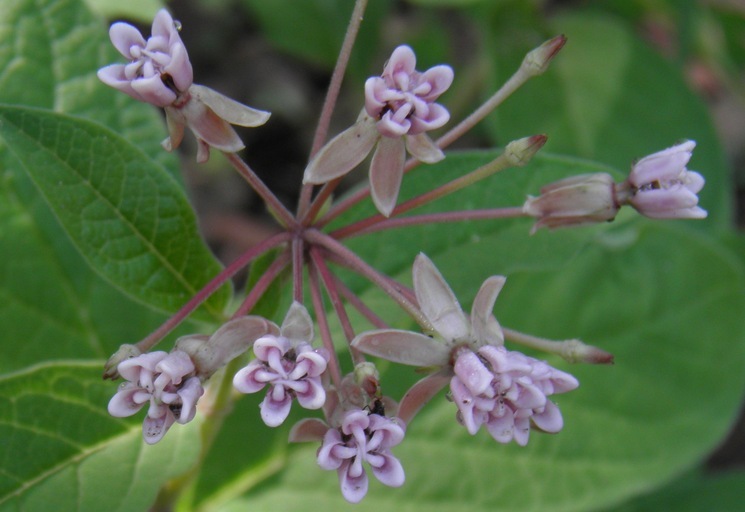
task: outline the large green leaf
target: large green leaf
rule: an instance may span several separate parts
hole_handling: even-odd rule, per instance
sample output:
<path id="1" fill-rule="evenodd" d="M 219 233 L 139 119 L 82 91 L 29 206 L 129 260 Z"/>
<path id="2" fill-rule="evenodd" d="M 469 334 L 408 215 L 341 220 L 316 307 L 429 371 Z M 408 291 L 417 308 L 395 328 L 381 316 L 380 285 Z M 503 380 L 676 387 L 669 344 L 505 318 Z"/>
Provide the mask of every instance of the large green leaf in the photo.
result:
<path id="1" fill-rule="evenodd" d="M 737 512 L 741 510 L 745 499 L 745 471 L 739 470 L 733 470 L 714 473 L 706 473 L 699 471 L 688 474 L 666 486 L 654 493 L 640 497 L 612 510 L 616 512 L 655 512 L 663 510 L 674 510 L 678 512 L 698 512 L 704 510 L 720 512 Z"/>
<path id="2" fill-rule="evenodd" d="M 0 430 L 3 441 L 0 452 L 3 470 L 0 474 L 0 511 L 66 510 L 89 511 L 139 511 L 147 509 L 154 499 L 158 488 L 169 479 L 185 471 L 194 463 L 199 447 L 196 424 L 185 426 L 176 424 L 160 444 L 153 446 L 145 445 L 142 440 L 141 417 L 124 420 L 110 417 L 106 411 L 106 403 L 116 390 L 116 385 L 100 381 L 100 365 L 69 362 L 40 365 L 0 378 Z"/>
<path id="3" fill-rule="evenodd" d="M 39 110 L 19 107 L 2 107 L 0 111 L 0 136 L 21 167 L 32 179 L 77 247 L 95 270 L 135 298 L 164 311 L 175 311 L 215 275 L 220 269 L 197 233 L 195 216 L 180 186 L 165 171 L 125 140 L 99 125 L 83 120 Z M 219 318 L 230 292 L 227 287 L 204 304 L 212 317 Z"/>
<path id="4" fill-rule="evenodd" d="M 470 510 L 592 510 L 619 502 L 642 491 L 658 487 L 697 463 L 723 437 L 737 412 L 745 378 L 741 370 L 745 361 L 745 321 L 740 313 L 745 306 L 743 268 L 733 255 L 709 238 L 665 225 L 642 222 L 628 224 L 597 238 L 562 270 L 524 269 L 510 274 L 495 311 L 502 324 L 546 336 L 565 338 L 578 335 L 616 354 L 615 367 L 571 366 L 552 357 L 550 362 L 577 375 L 582 385 L 578 390 L 557 399 L 565 419 L 565 429 L 556 436 L 533 434 L 527 447 L 497 445 L 484 431 L 471 438 L 455 420 L 455 407 L 440 396 L 410 424 L 405 442 L 393 451 L 401 458 L 408 475 L 403 489 L 389 489 L 374 483 L 359 510 L 377 510 L 391 506 L 401 510 L 449 510 L 466 507 Z M 286 472 L 263 488 L 235 502 L 232 511 L 249 504 L 256 509 L 302 510 L 309 500 L 324 510 L 344 509 L 335 473 L 320 470 L 315 464 L 315 445 L 291 453 Z M 481 256 L 509 250 L 517 237 L 508 231 L 430 254 L 466 305 L 490 270 L 473 261 Z M 392 368 L 381 377 L 384 389 L 395 397 L 418 378 L 410 369 Z"/>

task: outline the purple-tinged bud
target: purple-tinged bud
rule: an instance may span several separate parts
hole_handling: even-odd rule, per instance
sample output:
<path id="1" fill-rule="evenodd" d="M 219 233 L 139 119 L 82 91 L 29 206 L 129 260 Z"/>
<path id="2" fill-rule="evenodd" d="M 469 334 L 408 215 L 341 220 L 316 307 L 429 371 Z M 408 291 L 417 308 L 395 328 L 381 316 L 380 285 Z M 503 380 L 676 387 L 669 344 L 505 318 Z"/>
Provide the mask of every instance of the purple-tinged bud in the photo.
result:
<path id="1" fill-rule="evenodd" d="M 559 35 L 545 42 L 540 46 L 529 52 L 523 60 L 522 67 L 528 75 L 535 76 L 543 73 L 556 55 L 563 47 L 568 39 L 563 35 Z"/>
<path id="2" fill-rule="evenodd" d="M 686 166 L 690 159 L 695 145 L 695 141 L 687 141 L 645 157 L 638 161 L 632 168 L 628 180 L 618 186 L 619 201 L 623 204 L 629 204 L 646 217 L 666 219 L 683 218 L 701 219 L 707 217 L 707 212 L 698 206 L 698 193 L 704 186 L 705 180 L 698 172 L 688 170 Z"/>
<path id="3" fill-rule="evenodd" d="M 615 186 L 612 177 L 605 173 L 595 173 L 570 177 L 550 184 L 541 188 L 541 194 L 537 197 L 529 196 L 523 206 L 523 212 L 527 215 L 538 219 L 530 233 L 542 227 L 554 228 L 587 224 L 614 220 L 619 208 L 615 195 Z"/>

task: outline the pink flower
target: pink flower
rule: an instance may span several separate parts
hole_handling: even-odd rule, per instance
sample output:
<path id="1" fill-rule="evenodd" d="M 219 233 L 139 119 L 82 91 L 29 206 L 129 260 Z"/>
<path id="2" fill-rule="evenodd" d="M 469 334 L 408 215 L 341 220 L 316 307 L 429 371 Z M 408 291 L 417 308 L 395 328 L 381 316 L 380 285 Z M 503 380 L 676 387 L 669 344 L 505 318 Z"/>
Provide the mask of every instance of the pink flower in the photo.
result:
<path id="1" fill-rule="evenodd" d="M 131 25 L 120 22 L 112 24 L 109 32 L 112 43 L 123 56 L 131 61 L 127 64 L 115 64 L 105 67 L 98 71 L 98 77 L 105 83 L 141 101 L 164 107 L 172 104 L 180 94 L 188 90 L 193 81 L 193 70 L 186 50 L 172 16 L 163 8 L 157 13 L 152 25 L 152 35 L 146 41 L 137 29 Z"/>
<path id="2" fill-rule="evenodd" d="M 292 441 L 322 440 L 322 444 L 317 453 L 317 462 L 322 469 L 337 471 L 343 496 L 348 502 L 357 503 L 366 495 L 368 488 L 368 478 L 363 463 L 367 463 L 378 480 L 385 485 L 392 487 L 400 487 L 405 481 L 404 470 L 399 460 L 390 453 L 391 448 L 401 443 L 405 434 L 405 425 L 400 419 L 357 408 L 350 408 L 344 412 L 337 425 L 330 426 L 318 419 L 306 419 L 297 424 L 290 435 Z"/>
<path id="3" fill-rule="evenodd" d="M 279 336 L 270 334 L 256 340 L 253 348 L 256 358 L 233 377 L 234 388 L 243 393 L 255 393 L 269 386 L 266 396 L 261 405 L 261 417 L 268 426 L 274 427 L 282 424 L 289 414 L 292 401 L 295 397 L 302 407 L 308 409 L 318 409 L 324 406 L 326 395 L 321 378 L 326 369 L 329 356 L 324 349 L 312 349 L 313 325 L 306 309 L 300 304 L 296 302 L 291 306 L 280 330 Z"/>
<path id="4" fill-rule="evenodd" d="M 377 121 L 377 127 L 382 135 L 393 138 L 409 135 L 416 135 L 444 126 L 449 119 L 449 113 L 443 106 L 433 102 L 449 88 L 453 80 L 453 70 L 449 66 L 443 65 L 436 66 L 422 73 L 415 70 L 416 56 L 410 47 L 403 45 L 395 49 L 385 67 L 381 77 L 370 77 L 365 84 L 365 109 L 368 115 Z"/>
<path id="5" fill-rule="evenodd" d="M 686 166 L 691 157 L 695 145 L 695 141 L 686 141 L 680 144 L 645 157 L 638 161 L 632 168 L 627 182 L 621 185 L 621 190 L 626 191 L 630 188 L 628 203 L 645 216 L 655 218 L 691 218 L 698 219 L 707 217 L 707 212 L 698 206 L 698 192 L 703 188 L 705 180 L 699 173 L 687 170 Z"/>
<path id="6" fill-rule="evenodd" d="M 204 392 L 199 378 L 194 375 L 195 367 L 189 356 L 184 351 L 176 350 L 170 353 L 161 351 L 148 353 L 122 361 L 118 366 L 118 373 L 128 381 L 121 385 L 119 390 L 108 404 L 108 410 L 111 415 L 117 417 L 128 417 L 138 412 L 145 404 L 149 403 L 148 412 L 143 424 L 143 438 L 149 444 L 154 444 L 162 438 L 174 422 L 185 424 L 192 420 L 196 413 L 196 402 Z"/>
<path id="7" fill-rule="evenodd" d="M 496 441 L 506 443 L 514 439 L 520 446 L 527 444 L 531 423 L 543 432 L 556 433 L 563 427 L 562 416 L 554 403 L 546 398 L 552 394 L 566 392 L 576 388 L 580 384 L 574 377 L 550 366 L 546 363 L 505 348 L 486 345 L 476 351 L 462 350 L 457 356 L 450 385 L 452 399 L 458 408 L 458 419 L 473 436 L 483 424 Z"/>
<path id="8" fill-rule="evenodd" d="M 505 282 L 503 276 L 492 276 L 483 283 L 474 300 L 470 317 L 463 312 L 452 290 L 431 261 L 421 253 L 415 260 L 413 271 L 414 292 L 429 329 L 435 337 L 413 332 L 391 329 L 381 329 L 360 334 L 352 342 L 353 347 L 365 353 L 399 363 L 439 369 L 414 385 L 403 398 L 398 412 L 403 421 L 409 422 L 419 409 L 449 382 L 451 394 L 458 408 L 458 420 L 474 435 L 483 424 L 497 441 L 506 442 L 514 438 L 518 444 L 526 444 L 531 423 L 544 432 L 558 432 L 563 425 L 560 413 L 554 404 L 547 400 L 546 396 L 574 389 L 578 384 L 574 377 L 551 367 L 546 363 L 505 349 L 503 332 L 492 312 L 496 299 Z"/>
<path id="9" fill-rule="evenodd" d="M 453 82 L 453 69 L 445 65 L 436 66 L 422 73 L 415 70 L 416 58 L 412 49 L 407 46 L 399 46 L 394 51 L 384 69 L 382 76 L 369 78 L 365 85 L 365 107 L 355 124 L 335 137 L 318 152 L 305 170 L 304 183 L 322 184 L 345 175 L 362 162 L 375 147 L 370 166 L 370 178 L 371 196 L 378 210 L 387 217 L 391 214 L 396 204 L 403 175 L 403 170 L 407 151 L 420 161 L 427 163 L 434 163 L 443 159 L 445 155 L 424 132 L 442 127 L 449 119 L 449 112 L 441 105 L 434 102 Z"/>
<path id="10" fill-rule="evenodd" d="M 114 23 L 110 29 L 110 37 L 113 44 L 124 57 L 131 61 L 127 64 L 113 64 L 98 70 L 98 76 L 101 81 L 141 101 L 165 108 L 169 134 L 162 144 L 167 151 L 171 151 L 179 146 L 183 138 L 184 130 L 187 125 L 195 135 L 199 144 L 197 156 L 198 163 L 208 161 L 210 146 L 225 152 L 237 152 L 245 147 L 231 125 L 254 127 L 262 125 L 268 120 L 270 114 L 239 103 L 207 87 L 193 84 L 193 71 L 184 45 L 172 17 L 164 8 L 157 14 L 153 22 L 151 37 L 146 40 L 134 26 L 122 22 Z"/>

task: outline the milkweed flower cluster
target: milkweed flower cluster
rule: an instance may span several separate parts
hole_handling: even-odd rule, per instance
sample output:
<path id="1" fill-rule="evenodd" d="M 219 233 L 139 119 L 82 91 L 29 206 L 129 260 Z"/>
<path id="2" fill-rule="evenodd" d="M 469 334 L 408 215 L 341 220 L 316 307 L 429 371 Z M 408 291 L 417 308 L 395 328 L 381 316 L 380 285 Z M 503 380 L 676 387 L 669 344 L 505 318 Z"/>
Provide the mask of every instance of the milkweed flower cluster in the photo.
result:
<path id="1" fill-rule="evenodd" d="M 429 132 L 442 128 L 451 120 L 447 108 L 438 101 L 454 82 L 453 68 L 443 64 L 418 72 L 414 50 L 405 44 L 394 49 L 380 76 L 371 76 L 360 89 L 360 115 L 351 126 L 317 146 L 303 174 L 304 187 L 297 213 L 291 213 L 236 153 L 244 147 L 231 125 L 258 126 L 267 121 L 269 113 L 247 107 L 193 81 L 193 71 L 177 25 L 165 9 L 156 15 L 148 40 L 129 24 L 115 23 L 109 31 L 113 45 L 129 62 L 100 69 L 100 80 L 138 100 L 165 109 L 169 136 L 163 144 L 168 151 L 178 147 L 187 126 L 198 139 L 197 161 L 206 161 L 211 148 L 225 152 L 229 162 L 264 200 L 284 230 L 252 248 L 213 279 L 163 325 L 135 345 L 124 345 L 106 363 L 104 377 L 126 379 L 109 403 L 110 414 L 127 418 L 148 405 L 142 431 L 146 442 L 157 443 L 174 423 L 190 423 L 203 408 L 202 421 L 220 423 L 214 404 L 228 404 L 242 394 L 266 393 L 258 408 L 265 425 L 276 428 L 286 422 L 294 403 L 320 417 L 304 417 L 291 428 L 289 441 L 318 443 L 316 462 L 321 469 L 337 472 L 343 498 L 358 503 L 369 491 L 368 471 L 385 486 L 400 487 L 405 481 L 404 463 L 393 454 L 420 410 L 448 388 L 441 400 L 455 403 L 454 418 L 470 435 L 478 435 L 482 427 L 498 443 L 528 444 L 530 431 L 560 433 L 565 421 L 553 397 L 576 389 L 580 383 L 568 373 L 506 346 L 506 341 L 557 355 L 570 362 L 611 363 L 613 355 L 577 340 L 553 341 L 503 328 L 492 311 L 507 278 L 496 274 L 484 280 L 467 314 L 453 291 L 431 259 L 421 252 L 413 262 L 413 290 L 380 272 L 344 244 L 344 239 L 411 224 L 524 216 L 535 220 L 534 230 L 612 221 L 623 206 L 629 205 L 650 218 L 704 218 L 707 213 L 697 205 L 704 177 L 686 168 L 695 144 L 690 140 L 637 161 L 626 180 L 618 184 L 609 173 L 572 176 L 547 185 L 519 206 L 474 212 L 468 210 L 406 217 L 397 216 L 488 178 L 504 169 L 526 165 L 547 140 L 542 133 L 510 142 L 495 160 L 398 205 L 399 192 L 406 172 L 422 163 L 434 163 L 447 157 L 442 149 L 489 113 L 506 96 L 502 90 L 443 138 L 431 139 Z M 171 352 L 149 351 L 239 269 L 263 257 L 271 261 L 227 321 L 210 335 L 194 334 L 178 338 Z M 420 326 L 416 331 L 394 328 L 344 282 L 350 271 L 376 286 Z M 281 325 L 249 313 L 283 273 L 292 275 L 292 301 Z M 374 362 L 380 359 L 429 372 L 397 400 L 383 394 L 384 382 Z M 567 40 L 559 35 L 527 54 L 509 87 L 543 73 Z M 371 155 L 368 187 L 337 203 L 329 200 L 339 181 Z M 379 213 L 330 231 L 325 226 L 369 196 Z M 323 292 L 329 299 L 346 343 L 333 339 Z M 360 332 L 347 309 L 353 308 L 376 328 Z M 345 374 L 339 355 L 341 345 L 348 349 L 354 368 Z M 211 379 L 220 381 L 204 408 L 198 403 Z M 324 110 L 327 120 L 334 105 L 333 87 Z M 359 23 L 363 15 L 356 11 L 351 24 Z M 320 333 L 321 346 L 313 346 L 316 332 Z M 324 136 L 328 123 L 321 123 L 318 132 Z M 312 313 L 304 301 L 310 296 Z"/>

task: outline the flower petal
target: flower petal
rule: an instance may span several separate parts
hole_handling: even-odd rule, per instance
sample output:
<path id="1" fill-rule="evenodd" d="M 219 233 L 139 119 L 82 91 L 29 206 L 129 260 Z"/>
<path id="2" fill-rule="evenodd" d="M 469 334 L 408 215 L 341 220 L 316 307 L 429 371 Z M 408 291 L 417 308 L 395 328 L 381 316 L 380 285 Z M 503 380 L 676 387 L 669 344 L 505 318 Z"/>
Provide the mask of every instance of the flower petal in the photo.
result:
<path id="1" fill-rule="evenodd" d="M 201 101 L 221 118 L 231 124 L 247 127 L 254 127 L 264 125 L 269 118 L 271 113 L 249 107 L 205 86 L 194 84 L 189 88 L 189 92 Z"/>
<path id="2" fill-rule="evenodd" d="M 109 36 L 112 43 L 117 50 L 126 58 L 131 60 L 133 56 L 130 50 L 133 46 L 145 48 L 146 42 L 140 31 L 130 24 L 120 22 L 113 23 L 109 30 Z"/>
<path id="3" fill-rule="evenodd" d="M 292 428 L 289 435 L 289 442 L 298 442 L 321 441 L 329 430 L 329 426 L 324 422 L 317 418 L 306 418 L 297 422 Z"/>
<path id="4" fill-rule="evenodd" d="M 287 393 L 282 400 L 274 400 L 272 397 L 272 390 L 271 387 L 260 406 L 261 410 L 261 418 L 267 426 L 276 427 L 282 424 L 289 414 L 292 402 L 292 397 Z"/>
<path id="5" fill-rule="evenodd" d="M 338 470 L 341 491 L 344 498 L 351 503 L 357 503 L 361 501 L 367 493 L 368 487 L 368 477 L 364 470 L 357 476 L 351 476 L 349 470 L 353 465 L 353 460 L 346 459 Z"/>
<path id="6" fill-rule="evenodd" d="M 417 382 L 406 392 L 401 400 L 397 414 L 400 419 L 407 424 L 409 424 L 418 411 L 446 386 L 450 380 L 452 373 L 448 370 L 441 370 L 426 377 Z"/>
<path id="7" fill-rule="evenodd" d="M 469 336 L 470 330 L 469 324 L 452 290 L 429 258 L 421 252 L 416 258 L 413 268 L 413 278 L 415 294 L 423 313 L 440 335 L 447 341 L 464 340 Z"/>
<path id="8" fill-rule="evenodd" d="M 372 158 L 370 169 L 370 178 L 371 196 L 374 203 L 379 212 L 386 217 L 389 217 L 396 205 L 402 179 L 406 153 L 404 140 L 400 137 L 394 138 L 382 137 L 377 146 Z"/>
<path id="9" fill-rule="evenodd" d="M 379 133 L 372 118 L 362 112 L 356 123 L 336 136 L 319 150 L 304 171 L 303 183 L 322 184 L 345 175 L 362 162 L 368 155 L 380 137 Z"/>
<path id="10" fill-rule="evenodd" d="M 390 487 L 399 487 L 403 485 L 405 481 L 405 474 L 401 463 L 397 458 L 390 454 L 385 453 L 377 455 L 382 459 L 383 463 L 380 465 L 371 465 L 372 471 L 375 477 L 382 483 Z"/>
<path id="11" fill-rule="evenodd" d="M 313 322 L 306 308 L 297 301 L 293 301 L 285 317 L 280 330 L 280 336 L 288 338 L 294 347 L 301 343 L 310 343 L 313 339 L 314 335 L 313 328 Z"/>
<path id="12" fill-rule="evenodd" d="M 408 134 L 405 138 L 407 151 L 413 156 L 420 161 L 429 164 L 438 162 L 444 159 L 445 155 L 439 147 L 424 133 L 419 133 L 415 135 Z"/>
<path id="13" fill-rule="evenodd" d="M 443 366 L 447 364 L 450 354 L 450 349 L 442 342 L 421 334 L 408 331 L 389 329 L 383 329 L 361 333 L 351 342 L 351 346 L 367 354 L 382 358 L 397 363 L 418 366 Z"/>
<path id="14" fill-rule="evenodd" d="M 160 441 L 175 421 L 174 415 L 169 410 L 167 413 L 158 418 L 152 418 L 150 415 L 146 416 L 143 422 L 143 437 L 146 443 L 150 444 L 154 444 Z"/>
<path id="15" fill-rule="evenodd" d="M 477 346 L 487 344 L 496 346 L 500 346 L 504 344 L 504 336 L 501 327 L 492 312 L 497 298 L 507 279 L 502 276 L 492 276 L 483 283 L 476 296 L 472 307 L 471 318 L 472 333 Z"/>

